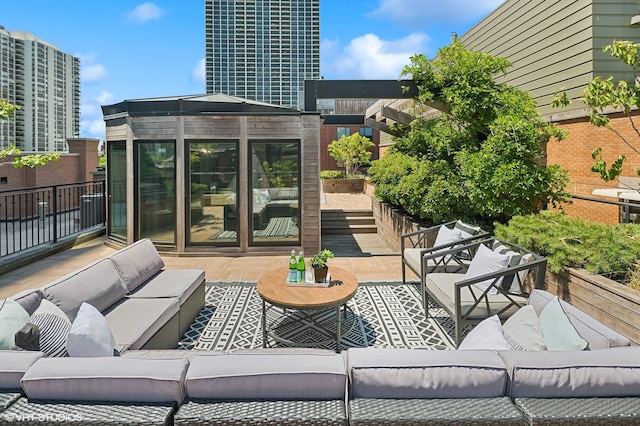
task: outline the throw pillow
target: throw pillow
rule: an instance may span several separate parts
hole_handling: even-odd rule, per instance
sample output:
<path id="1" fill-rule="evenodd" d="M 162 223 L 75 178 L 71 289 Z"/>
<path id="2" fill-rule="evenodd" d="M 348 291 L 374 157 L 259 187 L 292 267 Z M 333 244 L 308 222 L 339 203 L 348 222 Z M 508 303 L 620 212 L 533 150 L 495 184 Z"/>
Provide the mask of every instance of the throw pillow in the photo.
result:
<path id="1" fill-rule="evenodd" d="M 589 343 L 581 337 L 569 320 L 561 305 L 559 298 L 556 295 L 543 309 L 539 315 L 539 319 L 545 343 L 548 350 L 585 350 Z"/>
<path id="2" fill-rule="evenodd" d="M 31 322 L 39 328 L 40 332 L 39 344 L 40 350 L 50 357 L 61 357 L 68 356 L 66 348 L 66 338 L 71 328 L 71 323 L 67 317 L 48 313 L 34 314 L 31 318 Z"/>
<path id="3" fill-rule="evenodd" d="M 455 222 L 454 228 L 459 230 L 462 236 L 462 238 L 468 238 L 476 235 L 480 232 L 481 228 L 480 226 L 474 226 L 463 222 L 459 220 Z"/>
<path id="4" fill-rule="evenodd" d="M 510 348 L 503 334 L 501 323 L 498 314 L 485 319 L 475 326 L 467 335 L 460 344 L 458 348 L 460 350 L 509 350 Z"/>
<path id="5" fill-rule="evenodd" d="M 483 275 L 491 273 L 498 272 L 507 268 L 509 263 L 510 258 L 509 256 L 494 252 L 483 244 L 480 244 L 464 276 L 463 280 L 471 279 Z M 495 279 L 491 278 L 474 284 L 474 286 L 483 291 L 487 290 L 491 285 Z M 497 288 L 491 288 L 488 294 L 497 294 Z"/>
<path id="6" fill-rule="evenodd" d="M 498 253 L 509 256 L 509 260 L 508 267 L 514 267 L 519 265 L 522 258 L 522 255 L 518 252 L 512 250 L 505 245 L 501 241 L 496 240 L 493 246 L 493 250 Z M 517 279 L 515 279 L 515 274 L 509 274 L 504 277 L 500 282 L 500 284 L 504 290 L 514 293 L 521 293 L 519 284 Z"/>
<path id="7" fill-rule="evenodd" d="M 265 204 L 269 203 L 271 201 L 270 196 L 269 190 L 267 189 L 263 189 L 259 190 L 259 197 L 260 203 Z"/>
<path id="8" fill-rule="evenodd" d="M 0 350 L 15 350 L 18 348 L 15 343 L 15 335 L 29 320 L 29 315 L 25 309 L 17 302 L 11 299 L 5 299 L 0 302 Z"/>
<path id="9" fill-rule="evenodd" d="M 47 299 L 43 299 L 38 307 L 32 315 L 48 313 L 61 316 L 66 317 L 66 315 L 63 310 Z"/>
<path id="10" fill-rule="evenodd" d="M 546 346 L 538 317 L 534 308 L 532 305 L 526 305 L 521 308 L 509 318 L 505 322 L 502 327 L 505 337 L 511 348 L 515 350 L 540 351 L 546 350 Z"/>
<path id="11" fill-rule="evenodd" d="M 460 231 L 456 229 L 450 229 L 443 225 L 438 229 L 435 241 L 433 246 L 435 247 L 443 245 L 450 245 L 462 239 L 462 235 Z M 450 249 L 448 247 L 442 250 Z"/>
<path id="12" fill-rule="evenodd" d="M 66 340 L 66 347 L 70 356 L 75 357 L 86 357 L 113 356 L 115 347 L 115 339 L 104 316 L 93 306 L 87 303 L 83 303 L 80 307 Z"/>

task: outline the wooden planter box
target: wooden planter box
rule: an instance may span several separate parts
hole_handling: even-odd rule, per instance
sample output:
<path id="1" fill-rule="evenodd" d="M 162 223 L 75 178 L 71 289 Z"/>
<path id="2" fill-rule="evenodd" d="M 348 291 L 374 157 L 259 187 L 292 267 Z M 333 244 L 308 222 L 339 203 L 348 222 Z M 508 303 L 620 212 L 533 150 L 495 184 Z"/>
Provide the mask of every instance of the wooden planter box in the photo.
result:
<path id="1" fill-rule="evenodd" d="M 364 186 L 365 180 L 360 178 L 347 178 L 343 179 L 323 179 L 322 188 L 323 186 L 323 192 L 328 193 L 364 193 Z"/>
<path id="2" fill-rule="evenodd" d="M 640 292 L 611 280 L 598 275 L 594 275 L 584 270 L 570 268 L 558 274 L 548 271 L 545 282 L 548 291 L 571 304 L 630 339 L 634 345 L 640 345 Z"/>

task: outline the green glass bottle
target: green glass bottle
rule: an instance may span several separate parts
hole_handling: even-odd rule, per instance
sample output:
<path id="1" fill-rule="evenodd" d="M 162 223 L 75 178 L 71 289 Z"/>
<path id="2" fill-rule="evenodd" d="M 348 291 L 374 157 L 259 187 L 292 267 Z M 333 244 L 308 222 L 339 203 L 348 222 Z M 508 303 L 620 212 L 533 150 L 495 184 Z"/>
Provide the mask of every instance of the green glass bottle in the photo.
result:
<path id="1" fill-rule="evenodd" d="M 297 279 L 298 283 L 304 283 L 306 280 L 306 276 L 305 272 L 306 270 L 306 266 L 305 261 L 303 256 L 303 252 L 302 249 L 299 253 L 297 265 Z"/>
<path id="2" fill-rule="evenodd" d="M 287 281 L 290 282 L 297 282 L 298 273 L 297 270 L 297 261 L 296 257 L 295 250 L 291 250 L 291 256 L 289 262 L 289 269 Z"/>

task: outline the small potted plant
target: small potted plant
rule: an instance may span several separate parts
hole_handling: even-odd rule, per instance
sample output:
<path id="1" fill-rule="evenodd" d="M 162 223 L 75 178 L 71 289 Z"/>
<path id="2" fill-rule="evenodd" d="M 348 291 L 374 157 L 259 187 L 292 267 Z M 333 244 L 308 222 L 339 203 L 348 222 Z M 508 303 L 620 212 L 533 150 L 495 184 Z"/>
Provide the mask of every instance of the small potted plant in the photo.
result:
<path id="1" fill-rule="evenodd" d="M 317 254 L 310 258 L 309 262 L 314 271 L 314 276 L 315 282 L 323 282 L 326 280 L 327 270 L 328 272 L 327 260 L 334 257 L 334 253 L 327 249 L 323 249 Z"/>

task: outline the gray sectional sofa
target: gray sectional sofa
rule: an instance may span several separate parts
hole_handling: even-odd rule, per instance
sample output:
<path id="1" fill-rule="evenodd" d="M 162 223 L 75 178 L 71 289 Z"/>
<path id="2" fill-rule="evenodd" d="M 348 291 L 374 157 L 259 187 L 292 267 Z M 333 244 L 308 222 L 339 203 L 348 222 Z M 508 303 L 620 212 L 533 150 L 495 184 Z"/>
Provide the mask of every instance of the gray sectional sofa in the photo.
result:
<path id="1" fill-rule="evenodd" d="M 55 302 L 72 317 L 81 298 L 102 307 L 121 349 L 120 357 L 46 357 L 41 352 L 19 351 L 0 351 L 0 424 L 150 424 L 167 425 L 214 424 L 218 425 L 271 424 L 295 425 L 506 424 L 640 424 L 640 348 L 629 346 L 629 340 L 566 303 L 563 308 L 578 333 L 589 343 L 589 351 L 562 351 L 468 350 L 442 351 L 390 348 L 352 348 L 337 354 L 332 351 L 296 348 L 258 349 L 227 353 L 176 349 L 175 332 L 204 301 L 199 284 L 175 278 L 189 276 L 200 282 L 199 272 L 186 270 L 184 275 L 163 270 L 147 241 L 130 246 L 107 260 L 116 268 L 115 272 L 101 261 L 35 291 L 20 294 L 14 298 L 32 311 L 41 296 Z M 536 289 L 528 301 L 538 313 L 552 300 L 552 294 Z M 156 309 L 163 314 L 153 319 L 139 301 L 168 299 Z M 87 291 L 107 285 L 108 291 Z M 130 300 L 132 308 L 117 310 Z M 88 281 L 89 272 L 101 274 Z M 126 318 L 108 318 L 126 312 Z M 116 301 L 111 293 L 122 294 Z M 72 291 L 72 283 L 82 287 Z"/>

